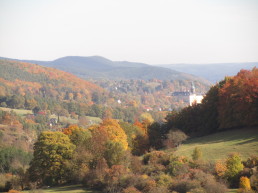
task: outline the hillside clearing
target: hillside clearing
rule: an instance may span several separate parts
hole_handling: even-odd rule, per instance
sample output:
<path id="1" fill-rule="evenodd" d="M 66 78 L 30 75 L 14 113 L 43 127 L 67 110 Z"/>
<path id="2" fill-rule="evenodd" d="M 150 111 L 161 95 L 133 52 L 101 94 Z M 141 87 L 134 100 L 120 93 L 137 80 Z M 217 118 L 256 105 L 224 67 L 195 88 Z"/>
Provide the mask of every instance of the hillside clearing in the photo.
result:
<path id="1" fill-rule="evenodd" d="M 192 139 L 188 140 L 183 144 L 179 147 L 175 154 L 179 156 L 186 156 L 190 158 L 194 148 L 199 147 L 202 152 L 204 160 L 217 160 L 221 159 L 226 158 L 229 153 L 233 152 L 237 152 L 241 154 L 242 159 L 246 159 L 252 155 L 258 155 L 258 127 L 254 128 L 247 128 L 235 130 L 226 131 L 217 133 L 207 136 Z"/>
<path id="2" fill-rule="evenodd" d="M 11 112 L 12 111 L 21 116 L 24 116 L 28 114 L 33 114 L 32 110 L 18 109 L 14 109 L 8 108 L 0 107 L 0 110 L 5 111 Z"/>

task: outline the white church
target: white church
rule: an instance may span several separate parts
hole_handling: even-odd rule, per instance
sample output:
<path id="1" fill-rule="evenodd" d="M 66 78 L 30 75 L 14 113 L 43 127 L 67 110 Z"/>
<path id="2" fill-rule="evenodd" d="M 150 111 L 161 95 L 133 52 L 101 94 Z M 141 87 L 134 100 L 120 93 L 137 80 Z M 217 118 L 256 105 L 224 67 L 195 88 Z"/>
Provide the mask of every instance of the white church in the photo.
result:
<path id="1" fill-rule="evenodd" d="M 202 103 L 202 101 L 204 97 L 202 94 L 198 94 L 196 93 L 194 84 L 192 81 L 191 89 L 190 91 L 184 92 L 174 92 L 173 91 L 172 96 L 177 97 L 183 98 L 185 101 L 189 102 L 189 105 L 192 106 L 194 104 L 198 104 Z"/>

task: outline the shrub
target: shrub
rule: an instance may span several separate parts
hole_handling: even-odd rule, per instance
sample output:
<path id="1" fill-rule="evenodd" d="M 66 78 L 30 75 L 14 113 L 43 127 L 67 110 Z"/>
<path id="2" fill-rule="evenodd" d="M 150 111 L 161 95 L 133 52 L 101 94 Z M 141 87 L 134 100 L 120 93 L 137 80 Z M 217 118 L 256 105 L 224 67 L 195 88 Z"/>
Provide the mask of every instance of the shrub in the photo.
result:
<path id="1" fill-rule="evenodd" d="M 224 193 L 227 189 L 225 185 L 220 183 L 216 181 L 213 175 L 206 173 L 201 170 L 197 169 L 193 169 L 190 171 L 191 175 L 190 176 L 193 181 L 197 180 L 200 184 L 202 189 L 206 191 L 204 192 L 211 193 Z"/>
<path id="2" fill-rule="evenodd" d="M 239 172 L 243 170 L 243 168 L 244 168 L 240 158 L 239 154 L 235 153 L 229 155 L 226 161 L 226 165 L 227 169 L 225 173 L 225 175 L 226 177 L 233 187 L 237 186 L 238 179 L 239 173 Z"/>
<path id="3" fill-rule="evenodd" d="M 163 173 L 161 174 L 156 177 L 157 184 L 158 186 L 169 187 L 167 186 L 171 185 L 172 181 L 172 177 L 166 174 Z"/>
<path id="4" fill-rule="evenodd" d="M 178 181 L 173 181 L 171 188 L 172 191 L 175 191 L 181 193 L 191 192 L 191 190 L 198 189 L 202 188 L 199 182 L 195 180 L 176 180 Z"/>
<path id="5" fill-rule="evenodd" d="M 225 163 L 220 160 L 216 162 L 215 167 L 215 171 L 217 175 L 217 176 L 222 177 L 225 175 L 227 168 Z"/>
<path id="6" fill-rule="evenodd" d="M 251 187 L 249 178 L 248 178 L 244 176 L 243 175 L 240 179 L 239 187 L 242 189 L 247 190 L 251 190 Z"/>
<path id="7" fill-rule="evenodd" d="M 137 174 L 141 173 L 142 169 L 142 163 L 140 159 L 136 156 L 132 156 L 131 159 L 131 161 L 130 168 L 133 173 L 137 173 Z"/>
<path id="8" fill-rule="evenodd" d="M 154 165 L 157 164 L 168 165 L 169 161 L 169 155 L 163 151 L 152 151 L 152 152 L 145 154 L 143 158 L 143 162 L 146 166 L 146 164 L 150 164 Z"/>
<path id="9" fill-rule="evenodd" d="M 167 168 L 168 173 L 170 173 L 170 175 L 174 176 L 178 176 L 183 175 L 187 173 L 188 173 L 189 169 L 189 166 L 187 162 L 184 162 L 187 160 L 183 160 L 179 158 L 181 157 L 172 157 L 170 160 L 170 162 Z"/>
<path id="10" fill-rule="evenodd" d="M 125 189 L 124 188 L 123 193 L 142 193 L 134 187 L 129 187 Z"/>
<path id="11" fill-rule="evenodd" d="M 184 141 L 189 137 L 186 134 L 180 130 L 170 130 L 168 134 L 167 133 L 167 138 L 164 143 L 167 148 L 170 148 L 177 147 Z"/>
<path id="12" fill-rule="evenodd" d="M 198 147 L 196 147 L 193 152 L 192 157 L 193 160 L 196 161 L 200 160 L 202 157 L 202 152 L 200 148 Z"/>
<path id="13" fill-rule="evenodd" d="M 169 193 L 170 192 L 168 188 L 163 186 L 158 186 L 160 187 L 156 187 L 150 190 L 149 193 Z"/>

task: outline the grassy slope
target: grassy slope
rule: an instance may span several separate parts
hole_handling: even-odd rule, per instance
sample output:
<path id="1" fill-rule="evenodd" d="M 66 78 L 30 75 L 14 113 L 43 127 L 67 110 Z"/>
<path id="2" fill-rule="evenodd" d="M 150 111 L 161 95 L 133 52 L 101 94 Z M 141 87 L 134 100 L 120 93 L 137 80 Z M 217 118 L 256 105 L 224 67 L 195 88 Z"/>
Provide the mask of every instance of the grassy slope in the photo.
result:
<path id="1" fill-rule="evenodd" d="M 6 111 L 10 111 L 8 112 L 13 111 L 18 115 L 23 116 L 24 116 L 28 114 L 33 114 L 32 110 L 18 109 L 14 109 L 8 108 L 0 107 L 0 110 Z"/>
<path id="2" fill-rule="evenodd" d="M 28 114 L 33 114 L 32 110 L 19 109 L 15 109 L 0 107 L 0 110 L 7 111 L 13 111 L 18 115 L 22 116 L 26 116 Z M 73 119 L 69 117 L 61 116 L 60 117 L 60 121 L 62 122 L 66 122 L 72 124 L 78 124 L 78 120 L 77 119 Z M 91 124 L 99 124 L 102 120 L 98 117 L 96 117 L 86 116 L 88 120 L 89 120 Z M 51 118 L 57 118 L 57 116 L 55 115 L 51 115 Z"/>
<path id="3" fill-rule="evenodd" d="M 69 186 L 64 186 L 56 187 L 45 189 L 41 189 L 40 192 L 45 193 L 54 193 L 58 192 L 61 193 L 59 192 L 68 193 L 97 193 L 99 192 L 95 191 L 85 188 L 81 185 L 71 185 Z M 31 191 L 23 191 L 23 193 L 28 193 Z"/>
<path id="4" fill-rule="evenodd" d="M 246 128 L 244 129 L 226 131 L 198 138 L 191 139 L 186 142 L 182 145 L 179 148 L 176 152 L 176 155 L 182 155 L 191 158 L 191 155 L 195 147 L 200 147 L 202 151 L 204 160 L 216 160 L 225 158 L 229 153 L 234 152 L 239 152 L 244 160 L 252 155 L 258 155 L 258 128 Z"/>

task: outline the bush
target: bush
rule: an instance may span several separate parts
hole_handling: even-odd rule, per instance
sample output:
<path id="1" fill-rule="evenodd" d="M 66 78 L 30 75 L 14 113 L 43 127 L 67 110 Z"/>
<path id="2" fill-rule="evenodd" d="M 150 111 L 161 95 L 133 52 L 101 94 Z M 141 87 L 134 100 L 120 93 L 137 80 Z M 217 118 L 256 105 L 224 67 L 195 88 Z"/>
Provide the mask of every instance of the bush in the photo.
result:
<path id="1" fill-rule="evenodd" d="M 157 164 L 168 165 L 169 161 L 169 155 L 163 151 L 152 151 L 152 152 L 145 154 L 143 158 L 143 162 L 145 165 L 149 164 L 153 165 Z"/>
<path id="2" fill-rule="evenodd" d="M 124 188 L 123 193 L 142 193 L 134 187 L 129 187 L 125 189 Z"/>
<path id="3" fill-rule="evenodd" d="M 198 147 L 196 147 L 193 152 L 192 157 L 193 160 L 196 161 L 200 160 L 202 157 L 202 152 L 200 148 Z"/>
<path id="4" fill-rule="evenodd" d="M 183 159 L 182 159 L 179 157 L 172 157 L 170 160 L 170 162 L 167 168 L 168 173 L 173 176 L 180 176 L 185 174 L 188 173 L 189 169 L 189 164 L 188 166 L 187 160 Z"/>
<path id="5" fill-rule="evenodd" d="M 160 175 L 156 176 L 157 185 L 159 186 L 168 187 L 170 184 L 171 186 L 172 181 L 172 177 L 166 174 L 162 173 Z"/>
<path id="6" fill-rule="evenodd" d="M 226 165 L 227 169 L 225 173 L 225 175 L 228 180 L 231 184 L 232 187 L 237 187 L 239 178 L 239 172 L 243 170 L 243 168 L 244 168 L 239 154 L 235 153 L 229 155 L 226 161 Z"/>
<path id="7" fill-rule="evenodd" d="M 240 179 L 239 188 L 246 190 L 251 190 L 251 187 L 249 178 L 248 178 L 244 176 L 243 175 Z"/>
<path id="8" fill-rule="evenodd" d="M 196 189 L 200 189 L 202 188 L 199 182 L 195 180 L 194 181 L 192 180 L 176 180 L 178 181 L 173 181 L 171 188 L 172 191 L 175 191 L 181 193 L 192 192 L 190 191 Z"/>

